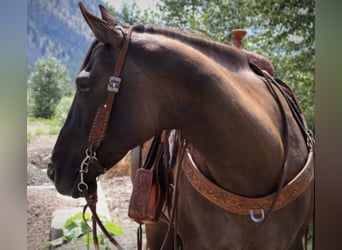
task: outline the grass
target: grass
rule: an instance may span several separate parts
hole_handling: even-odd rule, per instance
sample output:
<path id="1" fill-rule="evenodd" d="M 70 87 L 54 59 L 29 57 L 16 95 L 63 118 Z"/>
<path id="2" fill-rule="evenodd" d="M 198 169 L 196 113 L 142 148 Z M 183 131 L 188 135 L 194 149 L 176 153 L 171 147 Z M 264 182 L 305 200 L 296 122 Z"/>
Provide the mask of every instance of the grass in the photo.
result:
<path id="1" fill-rule="evenodd" d="M 27 143 L 30 143 L 35 136 L 49 135 L 52 136 L 58 135 L 59 132 L 61 128 L 61 126 L 57 119 L 48 119 L 42 118 L 28 117 L 27 120 L 27 127 L 33 127 L 32 131 L 28 131 L 27 134 Z"/>

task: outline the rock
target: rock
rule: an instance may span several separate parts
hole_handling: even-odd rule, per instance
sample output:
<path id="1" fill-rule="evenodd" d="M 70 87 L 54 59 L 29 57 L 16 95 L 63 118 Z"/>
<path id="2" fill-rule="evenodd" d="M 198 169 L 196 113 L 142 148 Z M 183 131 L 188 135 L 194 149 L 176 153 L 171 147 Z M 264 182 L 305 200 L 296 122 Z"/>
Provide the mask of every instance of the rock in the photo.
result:
<path id="1" fill-rule="evenodd" d="M 30 186 L 36 186 L 41 185 L 52 184 L 46 173 L 46 172 L 32 164 L 28 164 L 27 167 L 27 185 Z"/>

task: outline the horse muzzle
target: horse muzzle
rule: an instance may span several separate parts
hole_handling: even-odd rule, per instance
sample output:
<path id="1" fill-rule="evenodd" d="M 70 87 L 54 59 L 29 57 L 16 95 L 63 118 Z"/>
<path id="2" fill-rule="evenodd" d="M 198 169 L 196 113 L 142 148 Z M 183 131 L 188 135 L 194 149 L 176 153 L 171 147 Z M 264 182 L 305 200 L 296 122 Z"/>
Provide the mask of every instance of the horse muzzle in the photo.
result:
<path id="1" fill-rule="evenodd" d="M 83 171 L 79 170 L 73 177 L 67 176 L 62 176 L 58 172 L 55 164 L 51 160 L 47 167 L 47 175 L 55 185 L 56 189 L 60 194 L 70 196 L 74 198 L 84 197 L 86 192 L 91 195 L 97 193 L 97 180 L 98 176 L 104 172 L 104 170 L 100 164 L 96 161 L 92 161 L 87 171 Z"/>

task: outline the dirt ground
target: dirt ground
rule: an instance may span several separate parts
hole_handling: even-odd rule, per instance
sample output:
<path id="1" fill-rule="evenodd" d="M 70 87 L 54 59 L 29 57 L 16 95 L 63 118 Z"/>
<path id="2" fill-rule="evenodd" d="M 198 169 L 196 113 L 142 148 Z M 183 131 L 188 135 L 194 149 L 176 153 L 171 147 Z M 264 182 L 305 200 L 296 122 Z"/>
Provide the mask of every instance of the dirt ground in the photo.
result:
<path id="1" fill-rule="evenodd" d="M 44 242 L 48 241 L 50 232 L 52 214 L 56 209 L 63 208 L 69 208 L 79 206 L 79 201 L 68 199 L 63 199 L 57 196 L 55 191 L 47 189 L 38 189 L 37 186 L 46 185 L 44 186 L 52 185 L 46 174 L 47 163 L 50 157 L 53 146 L 56 140 L 56 136 L 41 135 L 32 137 L 27 145 L 27 249 L 32 250 L 37 250 L 44 249 Z M 127 249 L 136 249 L 135 242 L 137 224 L 128 218 L 127 213 L 128 204 L 132 187 L 129 175 L 128 158 L 127 158 L 119 164 L 115 171 L 111 171 L 100 178 L 101 182 L 108 204 L 111 215 L 114 222 L 122 226 L 124 231 L 123 235 L 115 238 Z M 28 127 L 28 133 L 34 134 L 37 129 L 39 129 L 39 125 Z"/>

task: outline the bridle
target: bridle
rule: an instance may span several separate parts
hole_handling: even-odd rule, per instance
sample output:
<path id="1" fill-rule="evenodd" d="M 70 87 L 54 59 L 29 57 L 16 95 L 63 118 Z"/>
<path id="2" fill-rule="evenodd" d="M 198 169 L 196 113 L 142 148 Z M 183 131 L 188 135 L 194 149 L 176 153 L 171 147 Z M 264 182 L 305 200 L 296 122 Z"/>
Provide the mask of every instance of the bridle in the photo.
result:
<path id="1" fill-rule="evenodd" d="M 95 118 L 92 125 L 88 139 L 88 144 L 85 153 L 85 157 L 81 163 L 80 168 L 80 181 L 78 184 L 78 189 L 84 194 L 87 203 L 83 208 L 83 216 L 87 207 L 89 207 L 92 213 L 94 245 L 96 249 L 99 249 L 99 245 L 97 237 L 96 224 L 100 227 L 103 232 L 112 243 L 119 249 L 124 249 L 105 228 L 97 215 L 96 210 L 97 196 L 96 191 L 93 195 L 88 192 L 88 186 L 84 179 L 84 174 L 88 173 L 89 167 L 91 165 L 95 165 L 99 173 L 105 173 L 105 168 L 101 166 L 96 156 L 96 152 L 105 138 L 114 101 L 116 96 L 120 89 L 121 79 L 120 75 L 124 65 L 133 29 L 133 26 L 130 26 L 126 34 L 122 28 L 118 26 L 123 36 L 122 46 L 120 50 L 117 62 L 114 69 L 113 75 L 109 79 L 107 87 L 107 93 L 106 102 L 98 108 Z"/>

